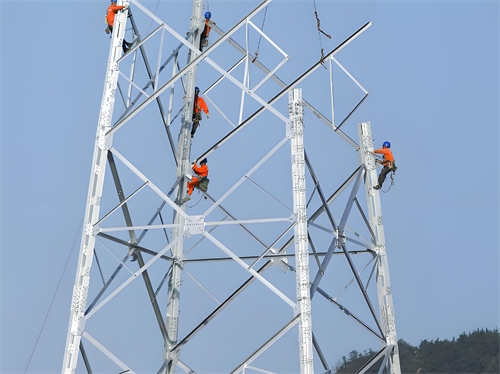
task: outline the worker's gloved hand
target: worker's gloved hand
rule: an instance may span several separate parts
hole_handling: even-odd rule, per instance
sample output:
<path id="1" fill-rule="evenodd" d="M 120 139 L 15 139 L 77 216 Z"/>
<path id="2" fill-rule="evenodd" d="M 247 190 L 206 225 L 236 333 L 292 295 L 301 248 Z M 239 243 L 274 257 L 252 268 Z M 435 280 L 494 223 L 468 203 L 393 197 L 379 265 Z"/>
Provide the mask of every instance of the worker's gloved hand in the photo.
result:
<path id="1" fill-rule="evenodd" d="M 127 6 L 126 4 L 123 9 L 126 10 L 129 8 L 128 4 Z"/>
<path id="2" fill-rule="evenodd" d="M 211 117 L 210 116 L 208 113 L 206 115 L 207 119 Z"/>

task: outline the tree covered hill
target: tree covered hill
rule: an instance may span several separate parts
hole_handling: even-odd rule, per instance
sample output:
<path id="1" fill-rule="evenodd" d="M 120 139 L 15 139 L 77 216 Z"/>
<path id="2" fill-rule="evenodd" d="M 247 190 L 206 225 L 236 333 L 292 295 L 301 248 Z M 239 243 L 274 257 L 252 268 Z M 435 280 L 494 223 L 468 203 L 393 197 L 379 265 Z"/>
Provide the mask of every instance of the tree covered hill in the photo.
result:
<path id="1" fill-rule="evenodd" d="M 402 373 L 440 373 L 444 374 L 473 373 L 483 374 L 488 373 L 500 373 L 500 334 L 498 328 L 493 330 L 476 330 L 469 334 L 463 333 L 456 339 L 448 340 L 422 341 L 419 346 L 413 346 L 401 339 L 398 342 Z M 337 374 L 356 373 L 376 352 L 369 350 L 362 353 L 351 351 L 348 358 L 344 356 L 332 371 Z M 377 373 L 380 365 L 375 364 L 366 373 Z"/>

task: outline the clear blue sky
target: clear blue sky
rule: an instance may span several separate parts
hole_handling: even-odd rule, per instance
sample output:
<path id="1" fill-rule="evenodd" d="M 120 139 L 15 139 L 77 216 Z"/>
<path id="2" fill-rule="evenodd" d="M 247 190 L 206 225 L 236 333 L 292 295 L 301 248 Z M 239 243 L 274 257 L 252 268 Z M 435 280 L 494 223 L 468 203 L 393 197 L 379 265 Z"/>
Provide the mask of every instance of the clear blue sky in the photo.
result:
<path id="1" fill-rule="evenodd" d="M 498 241 L 499 99 L 499 4 L 494 1 L 455 2 L 447 1 L 356 2 L 316 1 L 322 27 L 333 39 L 320 38 L 326 53 L 369 20 L 374 25 L 337 57 L 371 94 L 358 112 L 346 125 L 346 132 L 356 140 L 356 123 L 370 120 L 376 145 L 390 139 L 399 169 L 394 187 L 382 199 L 398 337 L 416 346 L 424 339 L 447 339 L 478 328 L 499 327 L 499 245 Z M 61 276 L 62 280 L 27 373 L 59 372 L 62 360 L 97 120 L 109 47 L 103 20 L 108 1 L 1 1 L 1 147 L 2 151 L 1 210 L 1 372 L 24 373 Z M 269 6 L 264 31 L 292 57 L 276 74 L 288 83 L 319 59 L 320 48 L 312 1 L 275 1 Z M 319 144 L 310 154 L 324 163 L 317 168 L 320 180 L 333 189 L 349 172 L 357 157 L 334 135 L 331 149 L 321 138 L 327 130 L 306 110 L 306 136 L 310 144 Z M 231 183 L 258 161 L 241 151 L 231 161 L 215 155 L 210 163 L 214 196 L 224 193 L 221 182 Z M 209 1 L 216 24 L 226 31 L 259 2 Z M 191 1 L 161 1 L 157 13 L 182 34 L 188 29 Z M 213 108 L 211 120 L 204 120 L 192 152 L 202 152 L 230 128 Z M 304 85 L 304 96 L 329 116 L 327 87 L 320 84 L 327 71 L 322 69 Z M 347 83 L 341 83 L 336 98 L 340 118 L 363 96 Z M 162 138 L 134 137 L 140 145 L 164 147 L 160 153 L 168 160 L 168 145 L 157 118 L 146 125 L 154 124 Z M 257 324 L 247 312 L 247 305 L 235 303 L 224 318 L 236 329 L 240 327 L 232 315 L 240 315 Z M 352 349 L 364 350 L 358 339 L 331 350 L 331 365 Z M 273 181 L 288 175 L 271 168 L 258 177 L 272 189 Z M 157 326 L 148 308 L 149 325 L 143 331 L 145 342 Z M 209 342 L 200 336 L 200 359 L 211 352 Z M 266 150 L 285 134 L 263 136 Z M 199 79 L 198 85 L 207 86 L 218 76 L 212 72 Z M 194 320 L 215 306 L 203 293 L 204 308 Z M 212 275 L 194 267 L 193 273 L 209 282 Z M 138 299 L 146 297 L 139 279 L 134 286 Z M 214 371 L 227 371 L 221 363 L 204 363 Z M 219 57 L 218 62 L 229 68 L 235 61 Z M 279 88 L 270 84 L 263 92 L 269 96 Z M 285 307 L 270 297 L 268 307 Z M 226 100 L 223 92 L 213 94 L 213 99 Z M 73 245 L 74 250 L 63 276 L 63 270 Z M 154 11 L 157 1 L 148 1 L 147 6 Z M 333 182 L 328 178 L 338 170 L 342 170 Z M 135 318 L 123 318 L 123 324 L 132 324 Z M 148 353 L 157 361 L 160 350 Z M 143 24 L 143 35 L 147 34 L 149 23 Z M 230 287 L 219 289 L 221 298 Z M 177 139 L 178 121 L 172 132 Z M 254 20 L 260 26 L 262 14 Z M 292 344 L 282 349 L 297 349 Z"/>

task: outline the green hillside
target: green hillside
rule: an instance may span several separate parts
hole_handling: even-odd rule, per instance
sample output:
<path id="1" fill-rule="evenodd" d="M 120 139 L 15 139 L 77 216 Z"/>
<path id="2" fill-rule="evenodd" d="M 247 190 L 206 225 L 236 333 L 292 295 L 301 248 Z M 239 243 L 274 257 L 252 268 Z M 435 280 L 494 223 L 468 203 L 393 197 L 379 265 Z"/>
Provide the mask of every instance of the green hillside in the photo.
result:
<path id="1" fill-rule="evenodd" d="M 419 346 L 413 346 L 402 340 L 398 340 L 402 373 L 447 373 L 451 374 L 460 373 L 500 373 L 500 334 L 498 328 L 493 330 L 476 330 L 469 334 L 463 333 L 456 339 L 448 340 L 435 340 L 431 341 L 423 340 Z M 356 373 L 376 352 L 371 350 L 362 352 L 351 351 L 348 358 L 344 356 L 332 371 L 338 374 Z M 375 365 L 366 373 L 377 373 L 380 365 Z"/>

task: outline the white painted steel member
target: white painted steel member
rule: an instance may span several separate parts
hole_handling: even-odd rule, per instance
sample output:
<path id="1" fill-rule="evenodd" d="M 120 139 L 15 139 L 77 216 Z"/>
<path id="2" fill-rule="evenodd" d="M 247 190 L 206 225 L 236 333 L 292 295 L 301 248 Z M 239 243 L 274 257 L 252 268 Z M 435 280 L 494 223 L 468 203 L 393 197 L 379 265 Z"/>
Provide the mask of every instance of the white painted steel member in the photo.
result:
<path id="1" fill-rule="evenodd" d="M 289 108 L 290 120 L 287 129 L 287 135 L 291 140 L 291 152 L 294 213 L 296 217 L 296 224 L 294 230 L 294 237 L 296 268 L 296 286 L 297 306 L 295 311 L 296 315 L 300 313 L 299 326 L 300 374 L 314 374 L 312 331 L 312 322 L 310 292 L 309 257 L 308 248 L 308 237 L 306 203 L 306 184 L 305 159 L 303 137 L 303 102 L 301 89 L 294 89 L 289 92 Z"/>
<path id="2" fill-rule="evenodd" d="M 70 318 L 64 354 L 62 370 L 62 374 L 74 374 L 76 370 L 81 339 L 82 335 L 85 331 L 86 318 L 84 314 L 86 309 L 92 264 L 93 260 L 96 230 L 93 225 L 99 220 L 100 202 L 102 194 L 108 150 L 112 147 L 112 134 L 106 134 L 110 130 L 115 101 L 119 70 L 117 61 L 122 57 L 122 45 L 126 29 L 126 22 L 128 14 L 128 8 L 116 14 L 112 36 L 105 81 L 98 122 L 85 214 L 82 238 L 80 246 L 79 256 L 70 312 Z M 120 5 L 128 6 L 129 1 L 120 1 Z"/>
<path id="3" fill-rule="evenodd" d="M 368 209 L 368 219 L 375 236 L 377 247 L 376 245 L 375 251 L 377 255 L 376 277 L 379 303 L 380 316 L 386 340 L 386 346 L 394 346 L 389 362 L 390 374 L 401 374 L 398 345 L 397 340 L 393 301 L 387 256 L 385 245 L 385 238 L 380 197 L 380 191 L 373 188 L 378 182 L 375 158 L 372 153 L 374 150 L 370 122 L 363 122 L 358 125 L 358 130 L 360 142 L 360 147 L 359 151 L 360 163 L 365 165 L 366 174 L 365 185 Z"/>

